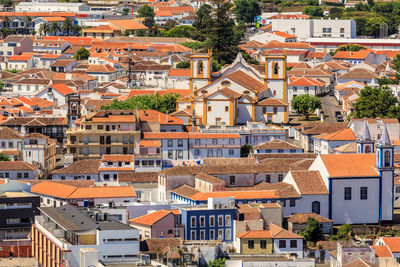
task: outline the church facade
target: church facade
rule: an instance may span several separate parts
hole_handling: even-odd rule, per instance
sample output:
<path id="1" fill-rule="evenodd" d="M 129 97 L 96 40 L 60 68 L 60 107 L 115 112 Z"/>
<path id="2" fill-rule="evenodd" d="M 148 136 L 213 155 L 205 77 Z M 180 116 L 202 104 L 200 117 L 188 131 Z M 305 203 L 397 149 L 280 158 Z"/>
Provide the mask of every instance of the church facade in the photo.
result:
<path id="1" fill-rule="evenodd" d="M 237 124 L 246 124 L 247 121 L 261 121 L 267 123 L 274 123 L 279 124 L 288 122 L 288 111 L 289 105 L 287 101 L 288 94 L 287 87 L 286 64 L 286 54 L 274 55 L 266 55 L 265 62 L 265 66 L 256 66 L 247 64 L 239 52 L 236 59 L 231 65 L 223 67 L 219 73 L 212 73 L 212 54 L 210 50 L 208 53 L 191 53 L 190 70 L 191 76 L 189 81 L 190 95 L 178 99 L 177 104 L 177 111 L 185 110 L 196 115 L 203 126 L 220 126 L 224 125 L 229 126 L 233 126 Z"/>

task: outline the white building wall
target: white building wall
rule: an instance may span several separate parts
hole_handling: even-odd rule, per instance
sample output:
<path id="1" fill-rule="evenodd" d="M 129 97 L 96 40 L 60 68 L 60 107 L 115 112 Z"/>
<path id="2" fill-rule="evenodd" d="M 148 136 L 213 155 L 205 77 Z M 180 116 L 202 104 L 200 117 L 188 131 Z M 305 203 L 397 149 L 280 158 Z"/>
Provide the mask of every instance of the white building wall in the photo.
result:
<path id="1" fill-rule="evenodd" d="M 273 244 L 274 254 L 292 254 L 296 253 L 298 258 L 303 258 L 303 239 L 273 239 Z M 292 240 L 296 240 L 297 242 L 297 248 L 290 248 L 290 241 Z M 285 240 L 286 242 L 286 248 L 279 248 L 279 241 L 282 241 L 280 240 Z"/>

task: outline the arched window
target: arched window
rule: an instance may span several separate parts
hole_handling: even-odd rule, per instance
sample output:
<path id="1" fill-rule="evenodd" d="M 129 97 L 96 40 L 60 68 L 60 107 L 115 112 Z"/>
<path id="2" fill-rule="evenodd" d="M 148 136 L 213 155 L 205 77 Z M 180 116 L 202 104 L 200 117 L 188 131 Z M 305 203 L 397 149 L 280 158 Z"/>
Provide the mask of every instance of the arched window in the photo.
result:
<path id="1" fill-rule="evenodd" d="M 278 71 L 279 67 L 277 62 L 276 61 L 273 65 L 273 74 L 276 75 L 278 74 Z"/>
<path id="2" fill-rule="evenodd" d="M 313 202 L 312 203 L 312 212 L 318 214 L 320 214 L 320 203 L 319 201 L 315 201 Z"/>
<path id="3" fill-rule="evenodd" d="M 371 153 L 371 147 L 370 146 L 366 146 L 365 149 L 365 153 Z"/>
<path id="4" fill-rule="evenodd" d="M 390 156 L 390 151 L 385 151 L 384 156 L 384 165 L 385 167 L 389 167 L 391 165 Z"/>
<path id="5" fill-rule="evenodd" d="M 204 65 L 203 67 L 203 61 L 198 61 L 197 67 L 198 73 L 199 74 L 203 74 L 203 69 Z"/>

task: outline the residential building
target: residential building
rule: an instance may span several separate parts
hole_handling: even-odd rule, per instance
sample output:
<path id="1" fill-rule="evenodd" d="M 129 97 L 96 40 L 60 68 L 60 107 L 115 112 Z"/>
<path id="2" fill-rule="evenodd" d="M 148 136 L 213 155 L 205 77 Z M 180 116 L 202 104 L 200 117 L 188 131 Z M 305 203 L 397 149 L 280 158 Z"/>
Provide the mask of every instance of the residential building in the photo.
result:
<path id="1" fill-rule="evenodd" d="M 308 218 L 311 218 L 315 220 L 319 223 L 320 227 L 321 234 L 326 234 L 331 235 L 333 232 L 333 221 L 327 218 L 326 218 L 314 213 L 295 213 L 297 214 L 290 215 L 288 219 L 288 230 L 291 232 L 298 234 L 302 232 L 306 231 Z"/>
<path id="2" fill-rule="evenodd" d="M 305 94 L 317 96 L 321 94 L 323 91 L 324 85 L 322 82 L 306 77 L 290 77 L 288 83 L 288 96 L 289 94 L 288 100 L 290 103 L 293 99 L 293 98 L 299 95 L 303 95 Z"/>
<path id="3" fill-rule="evenodd" d="M 101 161 L 99 169 L 99 181 L 104 183 L 111 182 L 117 182 L 118 173 L 127 172 L 134 172 L 134 155 L 103 155 Z"/>
<path id="4" fill-rule="evenodd" d="M 295 255 L 300 258 L 303 258 L 303 237 L 286 230 L 274 224 L 270 223 L 266 230 L 251 230 L 241 233 L 237 234 L 237 241 L 235 242 L 235 246 L 239 253 L 247 255 L 272 254 L 288 254 Z"/>
<path id="5" fill-rule="evenodd" d="M 139 142 L 140 134 L 138 130 L 138 123 L 136 115 L 134 111 L 126 111 L 109 110 L 105 111 L 99 111 L 85 116 L 80 119 L 78 123 L 78 127 L 66 130 L 67 138 L 67 153 L 72 153 L 75 159 L 101 158 L 105 154 L 139 154 Z"/>
<path id="6" fill-rule="evenodd" d="M 280 139 L 273 139 L 273 140 L 263 143 L 257 145 L 253 147 L 254 151 L 253 153 L 257 154 L 272 153 L 304 153 L 304 149 L 300 147 L 287 142 Z"/>
<path id="7" fill-rule="evenodd" d="M 92 207 L 98 205 L 109 204 L 109 202 L 113 202 L 116 204 L 120 205 L 124 203 L 129 203 L 136 202 L 136 194 L 131 186 L 106 186 L 84 187 L 78 187 L 61 183 L 57 183 L 48 181 L 36 184 L 31 187 L 31 193 L 41 196 L 41 202 L 43 206 L 58 207 L 68 203 L 77 206 Z"/>
<path id="8" fill-rule="evenodd" d="M 33 256 L 40 264 L 79 266 L 81 262 L 85 259 L 85 250 L 92 248 L 97 250 L 95 264 L 100 261 L 102 262 L 115 263 L 120 262 L 133 263 L 138 261 L 139 251 L 139 231 L 125 224 L 106 218 L 97 218 L 91 217 L 91 213 L 67 204 L 59 207 L 40 207 L 41 215 L 35 217 L 35 222 L 32 226 L 31 232 Z"/>
<path id="9" fill-rule="evenodd" d="M 210 198 L 207 205 L 183 206 L 179 206 L 181 213 L 182 222 L 185 226 L 185 240 L 220 240 L 223 242 L 233 243 L 233 222 L 236 218 L 236 213 L 235 202 L 233 198 Z"/>
<path id="10" fill-rule="evenodd" d="M 14 55 L 10 57 L 9 56 L 7 63 L 7 69 L 19 71 L 22 71 L 27 70 L 32 68 L 33 64 L 33 56 L 31 55 Z"/>
<path id="11" fill-rule="evenodd" d="M 354 69 L 344 74 L 338 76 L 337 78 L 337 82 L 338 84 L 342 84 L 353 81 L 356 81 L 363 84 L 370 86 L 374 86 L 378 85 L 378 82 L 379 76 L 375 73 L 371 71 L 365 69 L 357 68 L 359 69 Z"/>
<path id="12" fill-rule="evenodd" d="M 350 128 L 347 128 L 340 130 L 330 134 L 325 134 L 327 133 L 320 134 L 313 137 L 314 143 L 314 152 L 320 154 L 326 154 L 335 153 L 335 148 L 345 145 L 349 143 L 352 143 L 356 141 L 356 137 L 352 129 Z"/>
<path id="13" fill-rule="evenodd" d="M 0 240 L 9 239 L 26 239 L 31 230 L 31 226 L 34 221 L 34 217 L 41 214 L 38 209 L 40 205 L 40 197 L 31 194 L 27 192 L 4 192 L 0 194 Z"/>
<path id="14" fill-rule="evenodd" d="M 181 215 L 180 210 L 176 209 L 177 210 L 159 210 L 151 212 L 145 215 L 134 218 L 129 220 L 129 224 L 140 231 L 140 239 L 145 240 L 149 238 L 184 238 L 184 233 L 185 225 L 181 223 Z"/>
<path id="15" fill-rule="evenodd" d="M 60 169 L 55 170 L 51 173 L 53 180 L 92 180 L 98 183 L 99 179 L 99 168 L 101 163 L 101 159 L 85 159 L 79 160 L 74 162 L 70 165 Z"/>
<path id="16" fill-rule="evenodd" d="M 39 178 L 40 172 L 38 167 L 24 161 L 0 161 L 0 178 L 6 178 L 12 180 L 35 180 Z"/>
<path id="17" fill-rule="evenodd" d="M 74 12 L 76 13 L 80 11 L 89 11 L 90 9 L 88 5 L 84 3 L 56 3 L 52 2 L 48 3 L 44 2 L 21 2 L 16 5 L 15 10 L 17 12 L 50 12 L 48 11 L 55 12 Z"/>
<path id="18" fill-rule="evenodd" d="M 5 56 L 10 57 L 15 55 L 19 55 L 24 52 L 32 52 L 33 47 L 33 43 L 31 38 L 23 36 L 20 36 L 8 35 L 0 45 L 0 56 Z"/>

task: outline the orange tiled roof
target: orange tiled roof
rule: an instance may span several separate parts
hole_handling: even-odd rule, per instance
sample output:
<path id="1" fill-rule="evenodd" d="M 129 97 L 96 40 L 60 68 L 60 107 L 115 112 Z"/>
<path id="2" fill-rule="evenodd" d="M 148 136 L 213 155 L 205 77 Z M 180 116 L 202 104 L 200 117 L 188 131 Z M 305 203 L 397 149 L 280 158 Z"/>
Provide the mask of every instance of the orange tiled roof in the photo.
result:
<path id="1" fill-rule="evenodd" d="M 110 26 L 115 25 L 125 30 L 134 30 L 145 29 L 149 29 L 146 26 L 134 20 L 128 19 L 126 20 L 109 20 L 109 23 L 112 25 Z"/>
<path id="2" fill-rule="evenodd" d="M 71 88 L 66 85 L 62 83 L 58 83 L 60 84 L 55 84 L 49 85 L 53 88 L 65 96 L 66 95 L 75 93 L 75 91 L 71 89 Z"/>
<path id="3" fill-rule="evenodd" d="M 237 200 L 244 199 L 256 199 L 279 198 L 279 196 L 277 195 L 275 190 L 260 190 L 256 191 L 229 191 L 209 192 L 207 193 L 199 192 L 189 197 L 191 199 L 195 201 L 205 201 L 209 199 L 207 198 L 220 198 L 233 197 Z"/>
<path id="4" fill-rule="evenodd" d="M 356 139 L 356 137 L 352 129 L 348 128 L 346 128 L 336 132 L 326 135 L 320 138 L 320 139 L 330 141 L 355 141 Z"/>
<path id="5" fill-rule="evenodd" d="M 272 234 L 271 234 L 270 230 L 251 230 L 237 234 L 237 237 L 240 238 L 252 238 L 256 239 L 261 238 L 272 238 Z"/>
<path id="6" fill-rule="evenodd" d="M 339 51 L 332 57 L 335 59 L 365 59 L 371 52 L 371 50 L 361 50 L 359 51 Z"/>
<path id="7" fill-rule="evenodd" d="M 393 257 L 390 251 L 387 246 L 371 246 L 371 248 L 375 249 L 375 253 L 376 257 Z"/>
<path id="8" fill-rule="evenodd" d="M 219 138 L 226 139 L 236 139 L 240 138 L 240 135 L 235 133 L 209 133 L 193 132 L 189 132 L 188 135 L 189 139 L 210 139 L 208 138 L 217 139 L 221 139 Z"/>
<path id="9" fill-rule="evenodd" d="M 32 58 L 32 55 L 13 55 L 15 56 L 11 56 L 8 60 L 9 62 L 12 61 L 26 61 Z"/>
<path id="10" fill-rule="evenodd" d="M 182 125 L 183 121 L 180 119 L 173 116 L 168 116 L 165 114 L 161 112 L 154 110 L 139 110 L 139 118 L 141 121 L 145 121 L 149 122 L 150 121 L 154 122 L 158 122 L 161 124 L 178 125 Z"/>
<path id="11" fill-rule="evenodd" d="M 107 117 L 93 117 L 92 120 L 93 122 L 100 123 L 120 122 L 136 122 L 136 118 L 135 115 L 110 115 Z"/>
<path id="12" fill-rule="evenodd" d="M 281 37 L 286 38 L 284 39 L 296 38 L 296 36 L 283 32 L 279 31 L 273 31 L 275 32 L 271 32 L 274 34 Z"/>
<path id="13" fill-rule="evenodd" d="M 190 69 L 170 69 L 168 75 L 169 76 L 181 76 L 190 77 Z"/>
<path id="14" fill-rule="evenodd" d="M 400 237 L 389 237 L 385 238 L 382 238 L 383 242 L 384 242 L 391 252 L 392 253 L 400 253 Z"/>
<path id="15" fill-rule="evenodd" d="M 47 21 L 48 22 L 56 22 L 63 21 L 66 19 L 63 17 L 59 17 L 56 16 L 52 17 L 41 17 L 42 19 Z"/>
<path id="16" fill-rule="evenodd" d="M 31 192 L 34 193 L 45 195 L 50 195 L 54 197 L 66 199 L 72 192 L 76 190 L 77 187 L 64 184 L 57 184 L 52 182 L 48 182 L 46 181 L 32 186 L 31 188 Z"/>
<path id="17" fill-rule="evenodd" d="M 320 155 L 321 158 L 329 174 L 329 177 L 335 178 L 336 177 L 378 177 L 379 175 L 376 169 L 375 170 L 376 158 L 375 153 L 371 154 L 336 154 Z"/>
<path id="18" fill-rule="evenodd" d="M 161 141 L 159 140 L 140 140 L 140 147 L 161 147 Z"/>
<path id="19" fill-rule="evenodd" d="M 143 134 L 143 138 L 146 139 L 184 139 L 188 138 L 188 133 L 182 132 L 144 132 Z"/>
<path id="20" fill-rule="evenodd" d="M 279 48 L 284 48 L 301 49 L 315 49 L 315 47 L 307 43 L 293 42 L 281 42 L 273 40 L 272 40 L 262 46 L 264 48 L 270 49 Z"/>
<path id="21" fill-rule="evenodd" d="M 161 219 L 165 217 L 170 214 L 173 214 L 173 212 L 168 210 L 160 210 L 132 219 L 130 219 L 129 222 L 135 224 L 139 224 L 149 226 L 153 225 L 155 223 Z"/>
<path id="22" fill-rule="evenodd" d="M 102 162 L 133 162 L 134 160 L 134 156 L 132 155 L 103 155 L 102 160 Z"/>
<path id="23" fill-rule="evenodd" d="M 289 86 L 322 86 L 323 84 L 317 81 L 307 77 L 290 77 L 289 80 Z"/>
<path id="24" fill-rule="evenodd" d="M 62 36 L 44 36 L 43 39 L 48 40 L 64 40 L 68 42 L 72 45 L 82 46 L 89 46 L 95 43 L 100 42 L 100 40 L 94 38 L 84 37 L 80 37 Z"/>

